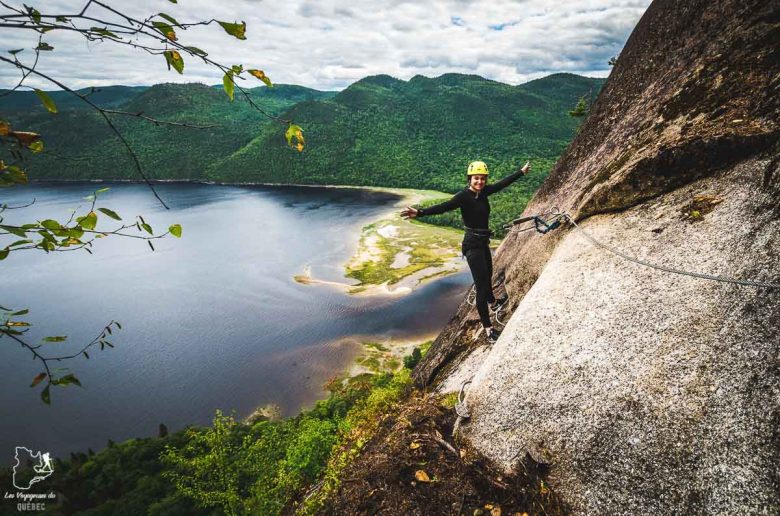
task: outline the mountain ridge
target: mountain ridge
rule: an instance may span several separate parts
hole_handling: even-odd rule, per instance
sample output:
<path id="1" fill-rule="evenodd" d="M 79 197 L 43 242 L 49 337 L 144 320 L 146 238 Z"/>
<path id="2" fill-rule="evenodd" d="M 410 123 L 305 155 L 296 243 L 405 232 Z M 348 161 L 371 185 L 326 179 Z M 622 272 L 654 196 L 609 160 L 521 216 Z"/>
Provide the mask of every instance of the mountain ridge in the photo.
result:
<path id="1" fill-rule="evenodd" d="M 185 180 L 242 183 L 334 184 L 429 189 L 453 192 L 463 187 L 463 172 L 469 162 L 478 159 L 488 162 L 492 179 L 503 177 L 530 159 L 533 163 L 533 174 L 513 188 L 515 195 L 502 197 L 494 202 L 494 230 L 501 231 L 501 222 L 520 211 L 573 136 L 580 121 L 566 114 L 581 97 L 599 89 L 604 80 L 561 74 L 514 86 L 476 76 L 450 73 L 431 78 L 416 76 L 406 82 L 386 75 L 367 76 L 339 92 L 323 92 L 293 85 L 249 89 L 251 99 L 272 115 L 302 125 L 307 148 L 300 154 L 290 149 L 284 138 L 285 125 L 263 117 L 237 94 L 233 103 L 216 87 L 198 83 L 165 83 L 142 89 L 115 89 L 114 100 L 124 94 L 124 102 L 113 108 L 179 123 L 216 126 L 205 129 L 156 126 L 131 117 L 113 116 L 115 123 L 136 153 L 151 180 Z M 36 110 L 19 108 L 6 113 L 12 125 L 41 133 L 47 151 L 29 160 L 29 177 L 41 180 L 79 179 L 140 180 L 127 152 L 96 113 L 83 109 L 65 109 L 53 116 L 40 105 Z M 435 222 L 460 227 L 460 221 L 443 215 Z M 24 102 L 38 101 L 34 94 L 27 92 Z M 64 168 L 58 156 L 70 158 Z"/>

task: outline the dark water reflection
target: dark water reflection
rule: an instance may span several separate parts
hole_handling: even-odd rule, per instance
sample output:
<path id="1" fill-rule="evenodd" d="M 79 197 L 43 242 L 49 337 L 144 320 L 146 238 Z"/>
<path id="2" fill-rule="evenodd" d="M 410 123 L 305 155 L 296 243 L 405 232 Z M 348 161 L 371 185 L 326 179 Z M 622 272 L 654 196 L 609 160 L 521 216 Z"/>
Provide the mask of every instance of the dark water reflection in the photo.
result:
<path id="1" fill-rule="evenodd" d="M 392 195 L 355 189 L 283 187 L 241 187 L 181 184 L 161 185 L 158 190 L 172 209 L 166 212 L 143 185 L 117 184 L 102 197 L 104 204 L 129 219 L 140 213 L 158 231 L 177 221 L 184 227 L 184 238 L 157 240 L 154 254 L 141 240 L 110 238 L 97 242 L 95 254 L 23 252 L 13 253 L 2 264 L 1 306 L 29 309 L 33 329 L 26 338 L 32 343 L 47 335 L 68 334 L 70 344 L 49 344 L 51 351 L 73 352 L 112 318 L 121 322 L 124 329 L 112 338 L 117 349 L 91 353 L 91 359 L 67 363 L 85 387 L 53 390 L 51 408 L 40 403 L 38 390 L 27 386 L 42 367 L 8 339 L 0 339 L 0 422 L 0 456 L 13 457 L 13 446 L 24 445 L 61 455 L 71 450 L 101 449 L 108 440 L 155 435 L 160 421 L 174 431 L 188 424 L 208 424 L 217 408 L 243 416 L 264 403 L 278 403 L 288 416 L 321 397 L 324 380 L 348 366 L 355 352 L 354 345 L 335 343 L 351 335 L 412 338 L 436 333 L 451 316 L 470 280 L 466 272 L 436 281 L 404 297 L 352 297 L 330 287 L 301 285 L 291 280 L 308 266 L 317 278 L 343 282 L 343 265 L 357 247 L 360 228 L 379 213 L 389 210 L 398 198 Z M 70 208 L 89 206 L 82 198 L 101 185 L 83 184 L 37 185 L 4 191 L 0 203 L 22 204 L 35 197 L 37 202 L 29 209 L 5 212 L 7 224 L 17 219 L 68 219 Z"/>

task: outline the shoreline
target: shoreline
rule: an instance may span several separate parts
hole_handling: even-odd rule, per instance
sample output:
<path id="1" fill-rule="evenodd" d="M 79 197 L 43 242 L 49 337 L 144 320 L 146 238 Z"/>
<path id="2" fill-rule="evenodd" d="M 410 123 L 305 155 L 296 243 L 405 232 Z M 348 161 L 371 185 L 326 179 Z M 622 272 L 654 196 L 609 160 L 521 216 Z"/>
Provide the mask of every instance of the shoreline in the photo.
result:
<path id="1" fill-rule="evenodd" d="M 391 193 L 401 196 L 411 192 L 427 193 L 444 198 L 453 194 L 434 190 L 376 186 L 366 185 L 335 185 L 291 183 L 247 182 L 232 182 L 210 181 L 190 179 L 153 179 L 148 182 L 153 184 L 198 184 L 222 186 L 260 186 L 283 187 L 287 186 L 294 187 L 349 189 L 360 189 Z M 147 181 L 132 179 L 33 179 L 24 184 L 67 183 L 100 183 L 147 184 Z"/>
<path id="2" fill-rule="evenodd" d="M 418 237 L 422 234 L 449 233 L 453 240 L 460 240 L 463 232 L 453 228 L 434 225 L 419 221 L 402 220 L 398 214 L 398 208 L 431 199 L 447 199 L 452 194 L 437 191 L 373 186 L 295 184 L 287 183 L 262 183 L 256 182 L 234 183 L 194 180 L 152 180 L 151 184 L 197 184 L 239 187 L 245 186 L 326 188 L 333 189 L 355 189 L 392 194 L 398 197 L 390 207 L 368 220 L 361 229 L 360 240 L 353 256 L 344 263 L 344 282 L 323 280 L 312 277 L 310 270 L 304 270 L 302 274 L 292 277 L 293 281 L 304 285 L 321 286 L 343 290 L 345 294 L 363 297 L 375 296 L 404 296 L 426 283 L 460 271 L 464 266 L 453 267 L 452 259 L 437 267 L 425 266 L 393 282 L 349 284 L 349 267 L 361 264 L 360 255 L 370 258 L 389 251 L 381 242 L 371 241 L 369 237 L 385 229 L 399 228 L 414 229 Z M 333 371 L 344 382 L 364 374 L 379 374 L 385 372 L 396 372 L 403 368 L 403 358 L 411 354 L 414 348 L 424 347 L 437 337 L 437 333 L 420 335 L 399 340 L 380 335 L 356 334 L 342 337 L 328 344 L 349 343 L 356 350 L 346 366 Z M 143 180 L 113 180 L 95 179 L 89 180 L 68 179 L 64 180 L 31 180 L 29 184 L 132 184 L 147 185 Z M 242 417 L 243 422 L 265 416 L 274 420 L 280 417 L 280 411 L 276 403 L 272 402 L 254 408 Z M 395 262 L 400 254 L 412 252 L 409 246 L 399 250 L 393 247 L 389 250 Z M 425 245 L 424 238 L 417 238 L 416 245 L 421 248 Z M 393 239 L 396 235 L 386 231 L 386 238 Z M 302 406 L 298 408 L 297 414 L 306 408 Z"/>

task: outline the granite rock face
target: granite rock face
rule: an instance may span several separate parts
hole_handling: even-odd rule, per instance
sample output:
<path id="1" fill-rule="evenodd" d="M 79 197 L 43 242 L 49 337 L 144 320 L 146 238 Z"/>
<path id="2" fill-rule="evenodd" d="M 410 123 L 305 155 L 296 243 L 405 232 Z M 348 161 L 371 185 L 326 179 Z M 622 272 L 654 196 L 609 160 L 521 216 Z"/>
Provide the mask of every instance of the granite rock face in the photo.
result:
<path id="1" fill-rule="evenodd" d="M 524 214 L 540 213 L 554 206 L 572 215 L 582 229 L 569 226 L 543 236 L 530 232 L 508 235 L 496 255 L 496 271 L 504 276 L 514 312 L 499 342 L 487 350 L 472 338 L 478 325 L 474 309 L 464 303 L 414 372 L 416 382 L 450 392 L 472 377 L 466 398 L 473 418 L 463 427 L 463 437 L 476 449 L 510 470 L 525 453 L 551 466 L 551 484 L 579 514 L 630 514 L 779 513 L 780 505 L 780 290 L 701 280 L 634 264 L 588 242 L 582 231 L 627 254 L 666 267 L 780 284 L 780 172 L 779 168 L 780 70 L 778 59 L 780 7 L 772 2 L 655 0 L 636 27 L 584 125 Z"/>

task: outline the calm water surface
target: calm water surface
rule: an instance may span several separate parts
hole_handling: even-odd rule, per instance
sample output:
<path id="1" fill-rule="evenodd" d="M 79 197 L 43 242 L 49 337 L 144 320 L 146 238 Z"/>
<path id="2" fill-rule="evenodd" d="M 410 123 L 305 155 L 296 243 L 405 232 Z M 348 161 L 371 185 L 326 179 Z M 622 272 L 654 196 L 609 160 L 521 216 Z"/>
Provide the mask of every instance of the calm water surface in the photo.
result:
<path id="1" fill-rule="evenodd" d="M 155 242 L 155 253 L 141 240 L 111 237 L 96 242 L 93 256 L 83 251 L 45 254 L 37 250 L 12 253 L 1 265 L 0 305 L 15 309 L 30 308 L 28 342 L 36 343 L 46 335 L 68 335 L 68 343 L 46 345 L 51 354 L 75 352 L 113 318 L 124 327 L 111 338 L 116 348 L 64 363 L 85 386 L 53 389 L 51 407 L 39 401 L 40 388 L 29 389 L 30 381 L 43 367 L 10 339 L 0 339 L 0 456 L 12 460 L 14 447 L 22 445 L 62 455 L 74 450 L 99 449 L 112 440 L 155 435 L 161 422 L 173 432 L 189 424 L 208 424 L 217 408 L 244 417 L 262 404 L 277 403 L 288 416 L 323 396 L 322 383 L 350 365 L 356 346 L 337 342 L 349 336 L 413 338 L 435 334 L 448 321 L 471 281 L 467 272 L 443 278 L 402 297 L 354 297 L 327 286 L 302 286 L 291 279 L 309 265 L 314 277 L 343 282 L 344 264 L 356 249 L 361 227 L 393 206 L 397 198 L 389 194 L 352 189 L 285 187 L 242 187 L 184 184 L 158 186 L 158 190 L 172 209 L 164 210 L 145 185 L 114 184 L 97 205 L 112 208 L 129 221 L 139 213 L 159 232 L 176 222 L 184 226 L 183 239 L 166 238 Z M 50 218 L 66 221 L 72 208 L 90 206 L 83 198 L 102 185 L 100 184 L 36 185 L 2 191 L 0 202 L 15 205 L 37 200 L 31 208 L 4 212 L 5 222 Z M 98 230 L 116 227 L 102 219 Z"/>

